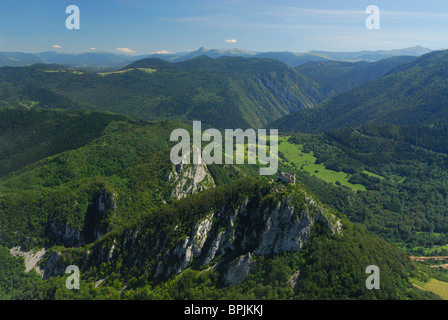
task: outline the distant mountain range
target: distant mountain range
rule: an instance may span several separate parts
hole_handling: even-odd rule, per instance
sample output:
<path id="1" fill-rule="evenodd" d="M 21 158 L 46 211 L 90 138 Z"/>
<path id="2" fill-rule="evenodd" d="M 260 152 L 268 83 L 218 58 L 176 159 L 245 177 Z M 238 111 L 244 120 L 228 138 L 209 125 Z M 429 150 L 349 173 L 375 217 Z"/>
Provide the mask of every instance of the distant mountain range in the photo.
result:
<path id="1" fill-rule="evenodd" d="M 217 128 L 240 127 L 262 128 L 279 119 L 278 129 L 289 131 L 299 131 L 305 128 L 295 117 L 311 113 L 319 118 L 305 124 L 318 131 L 316 124 L 326 119 L 325 126 L 345 114 L 333 106 L 321 116 L 318 111 L 294 112 L 304 109 L 324 110 L 320 103 L 333 103 L 347 97 L 348 91 L 366 84 L 371 85 L 402 66 L 411 64 L 415 60 L 438 54 L 436 51 L 419 58 L 414 56 L 396 56 L 373 62 L 352 62 L 328 60 L 307 62 L 294 68 L 274 58 L 274 54 L 257 54 L 234 49 L 228 53 L 236 56 L 219 55 L 218 50 L 202 50 L 175 58 L 173 55 L 171 62 L 158 58 L 150 57 L 137 60 L 123 67 L 107 71 L 76 69 L 70 66 L 70 56 L 48 52 L 41 55 L 54 64 L 36 63 L 31 66 L 19 67 L 4 67 L 0 69 L 0 104 L 28 107 L 101 110 L 127 115 L 151 121 L 171 119 L 188 123 L 201 118 L 204 125 Z M 77 60 L 89 65 L 95 57 L 97 65 L 106 66 L 105 59 L 116 66 L 120 64 L 115 54 L 92 54 L 78 55 Z M 355 100 L 351 97 L 336 105 L 340 108 L 352 108 Z M 257 59 L 238 56 L 240 54 L 257 56 Z M 379 96 L 374 91 L 365 97 Z M 394 87 L 388 84 L 384 92 Z M 384 57 L 386 52 L 377 52 Z M 211 57 L 204 54 L 194 57 L 201 53 L 208 53 Z M 409 48 L 406 53 L 412 53 Z M 394 86 L 399 86 L 399 80 Z"/>
<path id="2" fill-rule="evenodd" d="M 366 51 L 354 52 L 337 52 L 313 51 L 306 53 L 282 52 L 261 52 L 247 51 L 239 49 L 207 49 L 202 47 L 194 51 L 165 54 L 158 53 L 133 56 L 102 52 L 93 52 L 76 54 L 66 53 L 51 52 L 34 53 L 12 52 L 0 52 L 0 67 L 7 66 L 17 67 L 20 66 L 28 66 L 37 63 L 59 64 L 76 67 L 85 68 L 90 68 L 98 70 L 107 69 L 121 68 L 135 61 L 145 58 L 157 58 L 172 62 L 177 62 L 189 60 L 204 55 L 214 59 L 224 56 L 228 56 L 252 58 L 271 58 L 276 59 L 292 67 L 296 67 L 308 62 L 325 61 L 333 60 L 354 62 L 359 61 L 376 61 L 390 57 L 407 55 L 408 56 L 419 56 L 431 52 L 431 50 L 420 46 L 395 50 Z"/>

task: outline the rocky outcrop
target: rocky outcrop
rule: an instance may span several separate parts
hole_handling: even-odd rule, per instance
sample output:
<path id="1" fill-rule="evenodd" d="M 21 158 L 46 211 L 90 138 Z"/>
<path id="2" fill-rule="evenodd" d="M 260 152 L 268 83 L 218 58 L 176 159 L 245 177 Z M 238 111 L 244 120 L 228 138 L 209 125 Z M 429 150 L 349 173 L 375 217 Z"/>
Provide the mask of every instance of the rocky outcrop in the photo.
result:
<path id="1" fill-rule="evenodd" d="M 34 269 L 38 274 L 43 275 L 43 270 L 39 267 L 39 263 L 42 259 L 46 252 L 45 248 L 43 248 L 37 252 L 33 250 L 27 251 L 23 251 L 21 247 L 17 246 L 10 249 L 10 253 L 15 257 L 23 257 L 25 261 L 25 272 L 29 272 Z"/>
<path id="2" fill-rule="evenodd" d="M 263 213 L 263 217 L 264 225 L 262 230 L 259 234 L 255 235 L 258 243 L 254 253 L 258 255 L 265 255 L 278 254 L 282 252 L 294 252 L 299 251 L 311 235 L 311 228 L 313 224 L 313 219 L 308 210 L 302 210 L 296 216 L 294 207 L 286 202 L 276 204 L 278 205 L 274 208 L 267 207 Z"/>
<path id="3" fill-rule="evenodd" d="M 300 270 L 295 271 L 290 277 L 287 282 L 287 285 L 291 287 L 291 288 L 294 292 L 294 293 L 298 294 L 299 292 L 298 284 L 298 280 L 300 275 Z"/>
<path id="4" fill-rule="evenodd" d="M 173 254 L 176 258 L 177 263 L 175 265 L 169 266 L 166 272 L 167 274 L 171 274 L 173 271 L 177 274 L 179 274 L 185 269 L 189 266 L 193 259 L 200 256 L 205 243 L 209 235 L 213 222 L 213 218 L 214 214 L 213 213 L 209 215 L 198 224 L 197 224 L 192 233 L 192 236 L 186 238 L 177 245 L 173 250 Z M 160 276 L 161 270 L 163 270 L 163 263 L 158 266 L 159 271 L 158 272 Z"/>
<path id="5" fill-rule="evenodd" d="M 205 163 L 201 162 L 202 163 L 197 165 L 193 164 L 183 164 L 173 165 L 173 170 L 167 178 L 167 181 L 172 185 L 173 189 L 171 193 L 171 197 L 178 200 L 184 198 L 189 195 L 197 193 L 207 189 L 215 187 L 214 181 Z"/>
<path id="6" fill-rule="evenodd" d="M 219 250 L 223 250 L 222 249 L 227 242 L 228 237 L 228 233 L 227 232 L 223 230 L 222 232 L 221 230 L 213 240 L 205 257 L 203 263 L 205 265 L 209 264 L 216 256 Z"/>
<path id="7" fill-rule="evenodd" d="M 21 247 L 17 246 L 10 249 L 10 253 L 15 257 L 23 257 L 25 261 L 25 272 L 29 272 L 34 269 L 44 280 L 50 277 L 62 274 L 65 270 L 65 266 L 62 262 L 62 256 L 60 253 L 47 251 L 47 249 L 43 248 L 37 251 L 33 250 L 28 251 L 24 251 Z"/>

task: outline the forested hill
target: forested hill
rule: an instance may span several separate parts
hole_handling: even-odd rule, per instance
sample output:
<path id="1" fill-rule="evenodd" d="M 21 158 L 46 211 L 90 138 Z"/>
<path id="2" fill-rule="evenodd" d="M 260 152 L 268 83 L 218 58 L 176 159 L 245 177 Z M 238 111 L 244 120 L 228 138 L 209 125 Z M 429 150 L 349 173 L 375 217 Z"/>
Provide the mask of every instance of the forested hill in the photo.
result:
<path id="1" fill-rule="evenodd" d="M 0 67 L 0 98 L 4 103 L 29 107 L 76 108 L 105 110 L 151 121 L 167 119 L 183 121 L 191 124 L 191 120 L 200 120 L 206 125 L 219 128 L 250 127 L 259 128 L 294 111 L 315 106 L 321 99 L 315 83 L 292 68 L 276 60 L 270 59 L 253 59 L 233 57 L 225 57 L 214 59 L 202 56 L 191 60 L 171 64 L 159 59 L 144 59 L 136 62 L 121 70 L 102 73 L 94 73 L 56 65 L 44 65 L 40 64 L 22 68 Z"/>
<path id="2" fill-rule="evenodd" d="M 331 99 L 318 108 L 300 111 L 286 117 L 271 125 L 285 132 L 320 132 L 343 127 L 351 127 L 369 123 L 380 124 L 415 124 L 428 123 L 435 120 L 448 117 L 448 84 L 446 80 L 448 76 L 448 51 L 436 51 L 396 67 L 385 76 L 379 79 L 361 86 L 337 96 Z"/>

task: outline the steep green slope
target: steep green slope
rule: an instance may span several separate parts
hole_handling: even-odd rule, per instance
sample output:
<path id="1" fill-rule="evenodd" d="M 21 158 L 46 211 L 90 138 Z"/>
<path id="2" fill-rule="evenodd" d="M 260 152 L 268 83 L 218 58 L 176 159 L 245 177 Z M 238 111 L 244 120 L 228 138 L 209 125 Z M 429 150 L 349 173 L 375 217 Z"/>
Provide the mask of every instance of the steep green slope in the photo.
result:
<path id="1" fill-rule="evenodd" d="M 160 120 L 167 119 L 183 121 L 201 120 L 205 125 L 220 128 L 259 128 L 294 111 L 314 106 L 320 98 L 314 83 L 303 76 L 293 69 L 276 60 L 223 57 L 215 60 L 205 57 L 199 57 L 192 60 L 172 64 L 159 59 L 144 59 L 133 63 L 119 72 L 99 73 L 83 72 L 67 67 L 51 65 L 38 65 L 22 68 L 0 68 L 0 98 L 7 103 L 28 106 L 38 103 L 40 106 L 78 108 L 91 108 L 95 106 L 102 110 L 128 115 L 147 120 Z"/>
<path id="2" fill-rule="evenodd" d="M 119 115 L 96 112 L 89 112 L 61 110 L 60 111 L 40 109 L 27 110 L 23 109 L 0 108 L 0 176 L 22 168 L 49 156 L 80 147 L 108 132 L 138 123 L 138 121 Z"/>
<path id="3" fill-rule="evenodd" d="M 448 91 L 446 79 L 448 72 L 447 67 L 448 51 L 436 51 L 399 66 L 393 70 L 386 76 L 342 94 L 328 101 L 318 108 L 300 111 L 275 122 L 272 126 L 286 132 L 320 132 L 343 127 L 351 127 L 369 123 L 380 124 L 417 124 L 428 123 L 435 120 L 448 117 L 447 99 Z"/>

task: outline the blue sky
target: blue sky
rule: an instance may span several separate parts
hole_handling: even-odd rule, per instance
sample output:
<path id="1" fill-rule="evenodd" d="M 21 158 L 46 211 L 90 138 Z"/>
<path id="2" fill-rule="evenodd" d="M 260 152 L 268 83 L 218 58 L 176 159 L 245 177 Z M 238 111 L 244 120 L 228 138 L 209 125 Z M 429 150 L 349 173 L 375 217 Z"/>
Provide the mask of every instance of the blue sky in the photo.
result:
<path id="1" fill-rule="evenodd" d="M 119 53 L 142 54 L 157 52 L 174 52 L 195 50 L 200 47 L 213 48 L 236 48 L 258 51 L 282 51 L 305 52 L 312 50 L 347 51 L 394 49 L 420 45 L 436 50 L 448 48 L 448 0 L 411 1 L 355 0 L 340 1 L 328 0 L 300 1 L 284 0 L 83 0 L 0 0 L 0 51 L 40 52 L 45 51 L 74 52 L 97 52 L 102 51 Z M 65 12 L 66 7 L 73 4 L 80 8 L 81 18 L 81 30 L 67 30 L 64 22 L 68 16 Z M 367 5 L 377 5 L 381 11 L 381 30 L 368 30 L 364 23 L 368 16 L 365 12 Z"/>

